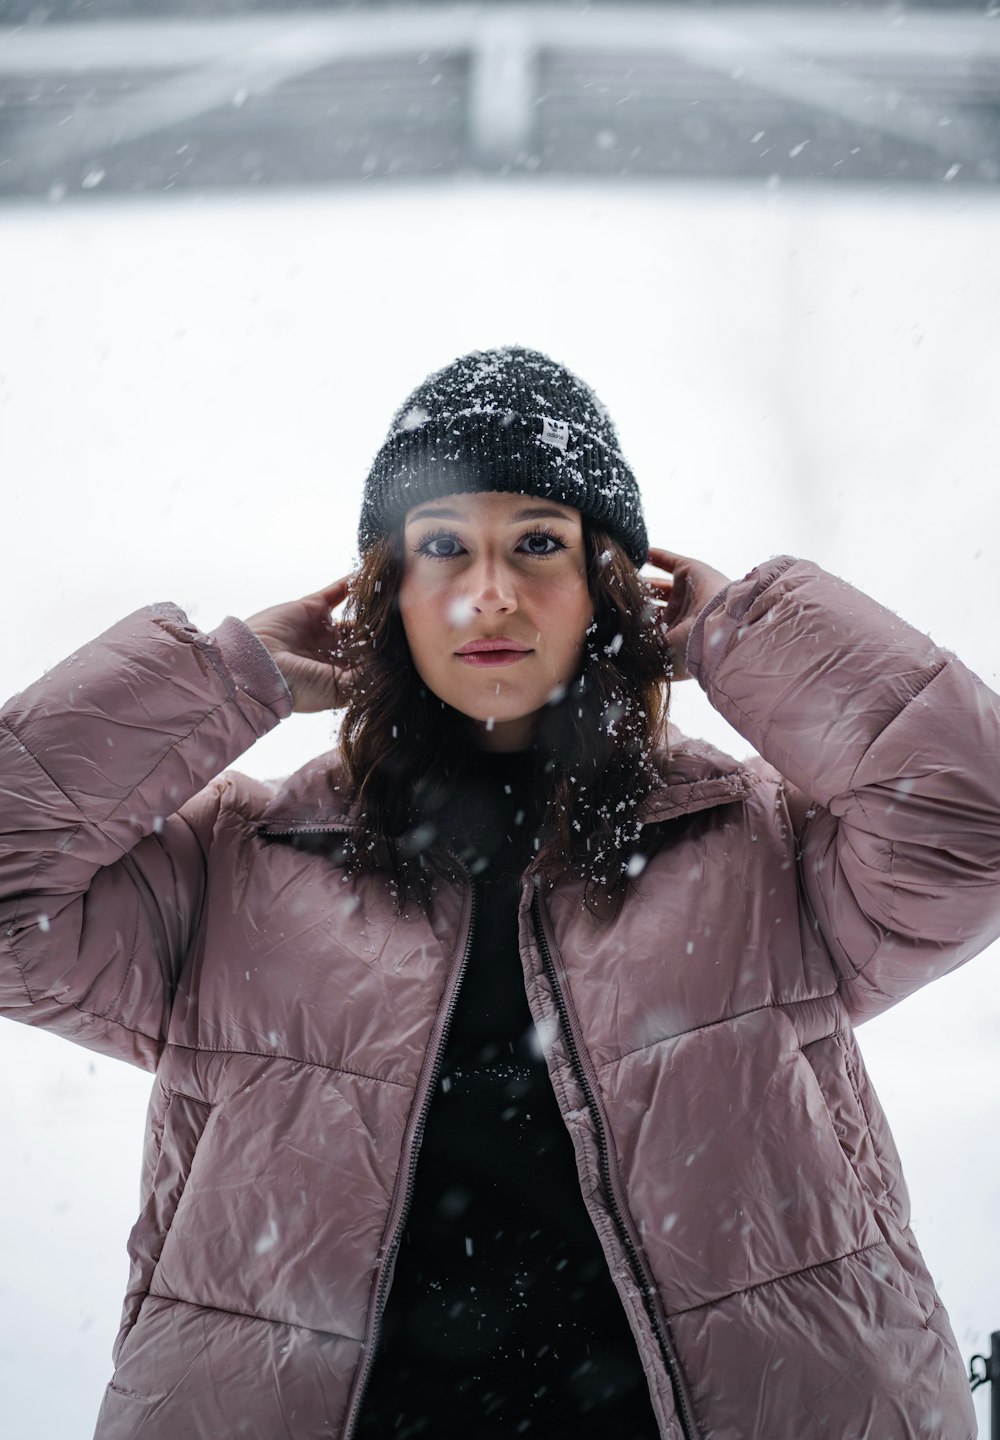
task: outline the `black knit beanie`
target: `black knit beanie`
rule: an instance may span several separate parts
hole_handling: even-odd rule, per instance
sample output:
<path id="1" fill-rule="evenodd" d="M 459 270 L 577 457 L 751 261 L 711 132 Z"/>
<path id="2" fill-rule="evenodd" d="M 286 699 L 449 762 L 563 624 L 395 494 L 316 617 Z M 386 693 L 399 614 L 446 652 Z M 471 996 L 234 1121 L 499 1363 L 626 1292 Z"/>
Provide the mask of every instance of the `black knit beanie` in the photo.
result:
<path id="1" fill-rule="evenodd" d="M 648 544 L 638 487 L 608 414 L 591 389 L 569 371 L 541 353 L 513 346 L 465 355 L 423 381 L 396 412 L 387 437 L 374 460 L 365 485 L 358 541 L 363 556 L 380 537 L 393 531 L 412 506 L 450 494 L 494 491 L 542 496 L 574 508 L 618 539 L 637 567 L 646 563 Z"/>

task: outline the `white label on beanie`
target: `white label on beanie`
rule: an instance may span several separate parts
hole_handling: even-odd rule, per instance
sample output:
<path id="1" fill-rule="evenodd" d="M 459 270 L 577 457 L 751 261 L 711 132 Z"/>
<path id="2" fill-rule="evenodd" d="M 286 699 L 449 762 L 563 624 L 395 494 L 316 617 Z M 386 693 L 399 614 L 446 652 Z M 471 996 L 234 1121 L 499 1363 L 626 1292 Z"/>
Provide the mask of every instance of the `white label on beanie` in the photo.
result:
<path id="1" fill-rule="evenodd" d="M 563 451 L 567 450 L 569 435 L 569 422 L 555 420 L 543 416 L 543 430 L 540 438 L 543 443 L 551 445 Z"/>

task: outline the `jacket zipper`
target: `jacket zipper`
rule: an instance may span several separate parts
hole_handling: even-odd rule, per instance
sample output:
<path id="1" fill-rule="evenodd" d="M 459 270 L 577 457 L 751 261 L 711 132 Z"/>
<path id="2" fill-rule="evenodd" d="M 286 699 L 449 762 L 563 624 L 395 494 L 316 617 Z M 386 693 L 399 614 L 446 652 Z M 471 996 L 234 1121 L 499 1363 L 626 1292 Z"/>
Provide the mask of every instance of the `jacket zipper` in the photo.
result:
<path id="1" fill-rule="evenodd" d="M 649 1285 L 643 1278 L 641 1262 L 627 1230 L 613 1192 L 608 1144 L 597 1104 L 582 1065 L 543 925 L 537 889 L 531 905 L 533 924 L 544 967 L 552 985 L 573 1068 L 590 1109 L 598 1139 L 600 1171 L 608 1207 L 620 1239 L 624 1247 L 648 1317 L 666 1364 L 685 1440 L 701 1440 L 688 1404 L 679 1365 L 658 1317 Z M 352 1440 L 377 1351 L 384 1306 L 388 1290 L 386 1276 L 390 1273 L 410 1208 L 414 1180 L 426 1119 L 438 1079 L 457 1000 L 471 952 L 476 906 L 475 884 L 457 857 L 451 856 L 470 884 L 470 909 L 461 964 L 448 1002 L 429 1081 L 414 1130 L 405 1189 L 399 1216 L 389 1239 L 375 1299 L 375 1324 L 361 1373 L 355 1385 L 342 1440 Z M 299 830 L 336 832 L 344 827 L 317 825 L 273 827 L 279 834 Z"/>
<path id="2" fill-rule="evenodd" d="M 621 1242 L 624 1247 L 648 1317 L 666 1364 L 685 1440 L 699 1440 L 699 1432 L 688 1403 L 679 1364 L 656 1310 L 652 1287 L 644 1280 L 641 1261 L 629 1234 L 614 1195 L 612 1183 L 609 1148 L 600 1113 L 593 1092 L 582 1065 L 571 1026 L 565 999 L 558 980 L 549 945 L 544 932 L 539 898 L 536 890 L 531 907 L 534 928 L 543 963 L 553 990 L 573 1069 L 584 1095 L 594 1123 L 598 1140 L 600 1172 L 606 1201 Z"/>
<path id="3" fill-rule="evenodd" d="M 476 893 L 474 883 L 465 871 L 470 887 L 470 904 L 465 944 L 461 963 L 449 998 L 427 1087 L 414 1129 L 405 1187 L 397 1221 L 389 1236 L 374 1303 L 375 1324 L 360 1375 L 356 1382 L 341 1440 L 350 1440 L 362 1409 L 365 1393 L 378 1349 L 383 1313 L 389 1287 L 387 1277 L 391 1273 L 409 1212 L 416 1170 L 428 1111 L 437 1086 L 454 1012 L 471 951 L 476 909 Z"/>

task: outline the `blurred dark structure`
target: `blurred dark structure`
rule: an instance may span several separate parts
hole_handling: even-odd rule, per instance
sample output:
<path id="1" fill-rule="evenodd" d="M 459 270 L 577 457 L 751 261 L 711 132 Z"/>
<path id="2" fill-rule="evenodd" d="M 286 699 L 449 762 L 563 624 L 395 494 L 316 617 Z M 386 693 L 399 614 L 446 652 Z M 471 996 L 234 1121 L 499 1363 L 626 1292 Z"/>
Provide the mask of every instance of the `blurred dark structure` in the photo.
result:
<path id="1" fill-rule="evenodd" d="M 970 1362 L 969 1371 L 970 1384 L 973 1392 L 983 1384 L 991 1384 L 991 1419 L 990 1440 L 1000 1440 L 1000 1331 L 994 1331 L 991 1335 L 991 1352 L 989 1356 L 979 1355 L 973 1356 Z"/>
<path id="2" fill-rule="evenodd" d="M 1000 181 L 1000 0 L 966 4 L 577 3 L 510 4 L 500 0 L 458 5 L 352 0 L 284 8 L 249 0 L 87 0 L 0 0 L 0 198 L 15 199 L 339 183 L 386 184 L 398 179 L 472 173 L 861 183 L 991 185 Z"/>

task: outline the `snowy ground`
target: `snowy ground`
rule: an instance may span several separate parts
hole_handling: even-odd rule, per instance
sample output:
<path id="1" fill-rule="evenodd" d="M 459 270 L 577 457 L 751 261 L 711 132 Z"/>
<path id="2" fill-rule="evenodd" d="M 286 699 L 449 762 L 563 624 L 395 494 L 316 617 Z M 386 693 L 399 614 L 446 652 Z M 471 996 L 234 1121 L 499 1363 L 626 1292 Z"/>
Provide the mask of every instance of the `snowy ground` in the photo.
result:
<path id="1" fill-rule="evenodd" d="M 361 481 L 397 402 L 427 372 L 465 350 L 513 341 L 545 349 L 583 374 L 608 404 L 644 489 L 651 539 L 738 575 L 775 552 L 806 554 L 857 584 L 956 651 L 994 687 L 1000 685 L 996 628 L 1000 490 L 996 480 L 1000 201 L 949 189 L 876 192 L 458 183 L 381 191 L 7 209 L 0 214 L 0 473 L 6 505 L 5 622 L 0 640 L 0 689 L 6 696 L 123 614 L 151 601 L 174 599 L 203 627 L 315 589 L 351 568 Z M 135 1217 L 140 1139 L 150 1077 L 17 1025 L 0 1026 L 0 1383 L 6 1440 L 88 1440 L 109 1370 L 126 1272 L 125 1237 Z M 904 1160 L 917 1233 L 967 1359 L 1000 1324 L 1000 1192 L 996 1133 L 1000 997 L 995 948 L 859 1033 Z M 257 775 L 281 775 L 331 743 L 328 718 L 294 716 L 241 759 Z M 689 685 L 676 689 L 674 719 L 741 755 L 748 749 Z"/>

